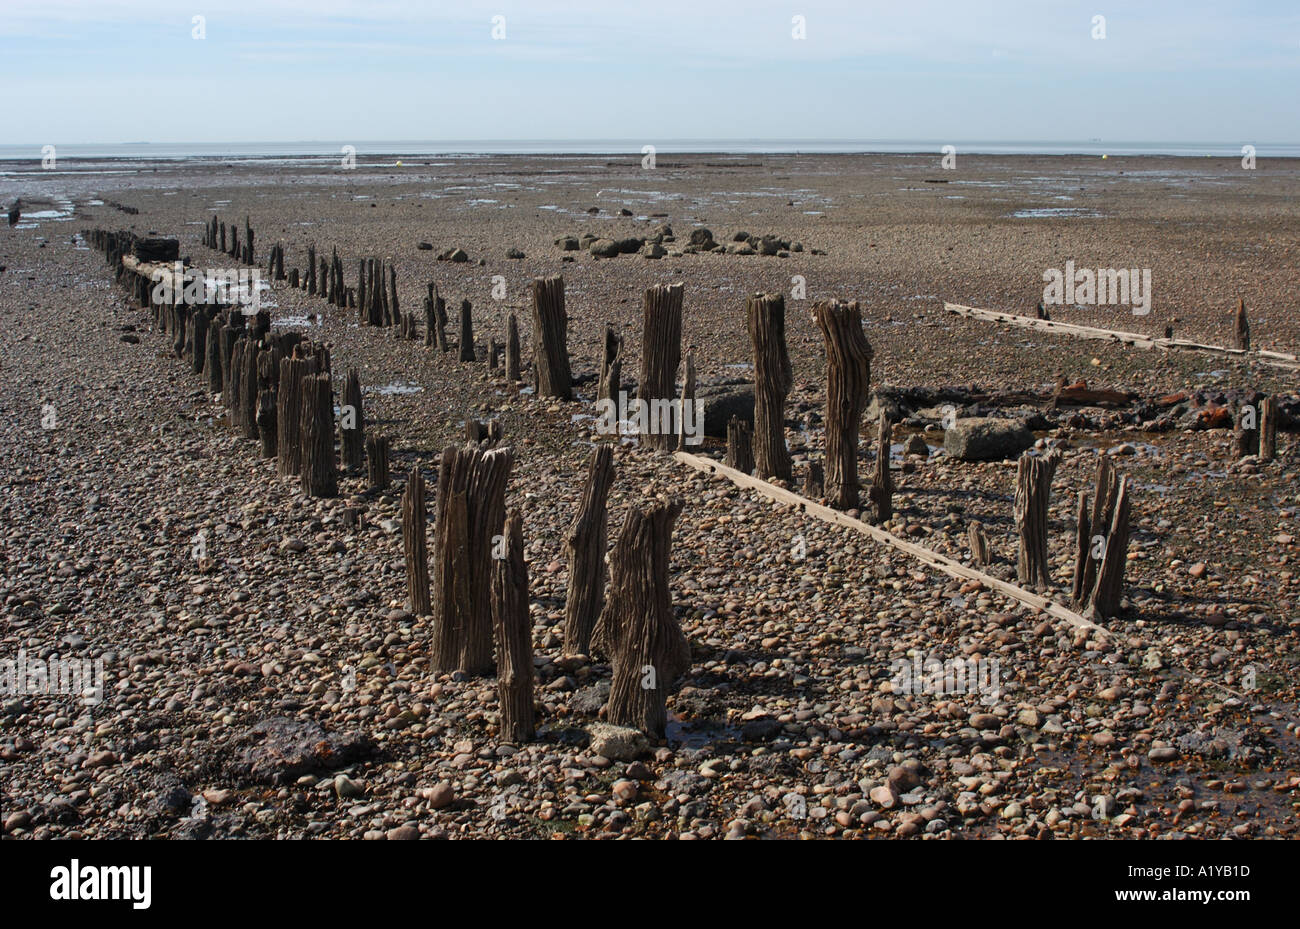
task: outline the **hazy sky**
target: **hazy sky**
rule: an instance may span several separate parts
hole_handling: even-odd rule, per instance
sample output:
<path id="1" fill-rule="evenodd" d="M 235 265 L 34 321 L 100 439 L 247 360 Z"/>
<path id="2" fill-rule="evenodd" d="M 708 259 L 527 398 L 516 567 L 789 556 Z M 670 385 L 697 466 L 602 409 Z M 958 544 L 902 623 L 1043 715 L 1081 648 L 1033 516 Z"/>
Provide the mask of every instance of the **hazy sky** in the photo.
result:
<path id="1" fill-rule="evenodd" d="M 0 0 L 0 144 L 345 140 L 689 139 L 1070 140 L 1253 143 L 1300 141 L 1300 0 L 1126 0 L 913 0 L 878 2 L 730 0 L 461 0 L 457 2 L 308 0 Z M 1105 39 L 1092 38 L 1097 15 L 1105 16 Z M 205 39 L 193 38 L 195 16 L 204 16 Z M 795 16 L 803 16 L 806 39 L 793 38 Z M 504 17 L 504 39 L 492 38 L 496 16 Z"/>

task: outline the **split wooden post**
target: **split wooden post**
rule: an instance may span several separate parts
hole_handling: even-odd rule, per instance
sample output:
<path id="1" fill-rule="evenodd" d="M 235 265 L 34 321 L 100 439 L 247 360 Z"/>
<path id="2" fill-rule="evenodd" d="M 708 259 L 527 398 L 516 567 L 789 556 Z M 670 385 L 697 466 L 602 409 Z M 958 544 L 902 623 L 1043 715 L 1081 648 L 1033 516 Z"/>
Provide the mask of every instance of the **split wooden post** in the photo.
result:
<path id="1" fill-rule="evenodd" d="M 565 540 L 569 571 L 563 632 L 565 655 L 590 655 L 591 636 L 602 608 L 606 581 L 607 528 L 608 524 L 607 499 L 615 474 L 611 445 L 603 444 L 594 448 L 589 458 L 589 468 L 578 513 Z"/>
<path id="2" fill-rule="evenodd" d="M 822 331 L 827 359 L 826 460 L 825 493 L 831 506 L 848 509 L 857 507 L 859 502 L 858 463 L 858 441 L 862 413 L 868 398 L 870 378 L 870 364 L 874 353 L 862 330 L 859 302 L 834 300 L 815 303 L 812 309 L 814 319 Z M 888 450 L 886 446 L 886 475 L 887 479 Z"/>
<path id="3" fill-rule="evenodd" d="M 759 478 L 766 480 L 777 478 L 789 482 L 792 478 L 792 462 L 784 437 L 784 402 L 792 384 L 792 372 L 785 339 L 785 308 L 783 294 L 758 294 L 746 299 L 747 326 L 754 352 L 755 382 L 754 445 L 756 468 Z"/>
<path id="4" fill-rule="evenodd" d="M 567 343 L 567 317 L 565 309 L 564 281 L 562 276 L 556 275 L 534 280 L 531 285 L 533 318 L 533 342 L 538 396 L 572 400 L 572 379 Z"/>
<path id="5" fill-rule="evenodd" d="M 640 441 L 645 447 L 661 450 L 673 450 L 676 445 L 676 430 L 672 428 L 672 405 L 677 398 L 676 377 L 681 357 L 681 333 L 684 286 L 679 283 L 670 285 L 656 285 L 647 289 L 644 295 L 641 364 L 636 396 L 644 405 L 647 433 L 640 435 Z"/>
<path id="6" fill-rule="evenodd" d="M 517 316 L 514 312 L 510 312 L 507 319 L 507 336 L 505 350 L 505 372 L 507 380 L 513 383 L 520 381 L 521 375 L 520 343 Z"/>
<path id="7" fill-rule="evenodd" d="M 1014 505 L 1014 512 L 1019 541 L 1017 576 L 1020 584 L 1045 589 L 1051 585 L 1047 543 L 1048 515 L 1052 479 L 1060 458 L 1059 453 L 1054 450 L 1045 456 L 1033 456 L 1027 453 L 1022 455 L 1018 462 L 1017 486 Z"/>
<path id="8" fill-rule="evenodd" d="M 1099 618 L 1110 618 L 1119 615 L 1128 548 L 1130 508 L 1129 487 L 1129 478 L 1125 476 L 1119 479 L 1113 514 L 1106 540 L 1089 609 Z"/>
<path id="9" fill-rule="evenodd" d="M 506 518 L 503 530 L 505 550 L 500 557 L 494 557 L 491 577 L 492 591 L 492 613 L 498 660 L 497 681 L 501 740 L 515 743 L 531 741 L 535 735 L 534 704 L 534 676 L 527 568 L 525 563 L 521 513 L 515 509 Z"/>
<path id="10" fill-rule="evenodd" d="M 409 603 L 412 612 L 419 616 L 430 615 L 431 609 L 428 560 L 424 479 L 417 464 L 412 467 L 401 502 L 402 526 Z"/>
<path id="11" fill-rule="evenodd" d="M 1095 585 L 1101 554 L 1094 556 L 1094 547 L 1104 554 L 1105 534 L 1113 518 L 1115 501 L 1118 491 L 1118 478 L 1113 469 L 1109 458 L 1103 455 L 1099 458 L 1095 481 L 1095 495 L 1090 515 L 1085 522 L 1081 516 L 1076 540 L 1076 576 L 1073 583 L 1074 603 L 1076 609 L 1082 610 L 1089 605 Z M 1081 508 L 1086 508 L 1086 492 L 1080 504 Z"/>
<path id="12" fill-rule="evenodd" d="M 621 388 L 623 340 L 617 333 L 613 325 L 606 323 L 600 374 L 598 383 L 597 400 L 606 399 L 617 405 Z"/>
<path id="13" fill-rule="evenodd" d="M 430 659 L 432 669 L 441 674 L 461 670 L 473 676 L 491 672 L 493 664 L 490 583 L 493 541 L 504 522 L 504 493 L 513 459 L 509 447 L 482 451 L 476 448 L 447 447 L 443 453 L 439 471 L 434 549 L 434 638 Z"/>
<path id="14" fill-rule="evenodd" d="M 359 472 L 364 465 L 365 423 L 362 396 L 358 373 L 355 368 L 350 368 L 345 381 L 340 423 L 342 463 L 344 468 L 351 472 Z"/>
<path id="15" fill-rule="evenodd" d="M 1265 462 L 1275 460 L 1276 454 L 1277 398 L 1271 395 L 1263 398 L 1259 405 L 1259 449 L 1258 453 L 1260 460 Z"/>
<path id="16" fill-rule="evenodd" d="M 893 514 L 892 505 L 893 483 L 890 467 L 890 458 L 892 431 L 892 423 L 886 411 L 882 410 L 878 425 L 875 463 L 872 480 L 868 493 L 872 506 L 871 523 L 883 524 L 889 521 Z"/>
<path id="17" fill-rule="evenodd" d="M 307 375 L 302 378 L 301 437 L 302 453 L 301 484 L 304 494 L 319 497 L 332 497 L 337 495 L 337 479 L 334 440 L 333 396 L 329 374 Z"/>
<path id="18" fill-rule="evenodd" d="M 621 533 L 610 555 L 610 591 L 594 633 L 594 645 L 612 658 L 613 678 L 606 712 L 610 723 L 637 728 L 660 738 L 666 732 L 666 696 L 678 677 L 690 667 L 690 648 L 672 608 L 669 584 L 669 556 L 673 525 L 682 508 L 682 500 L 675 498 L 645 508 L 635 507 L 629 510 Z"/>
<path id="19" fill-rule="evenodd" d="M 1239 298 L 1238 305 L 1234 317 L 1234 344 L 1236 348 L 1246 352 L 1250 350 L 1250 330 L 1243 298 Z"/>
<path id="20" fill-rule="evenodd" d="M 389 460 L 390 444 L 390 438 L 386 435 L 375 434 L 366 436 L 366 454 L 368 478 L 368 485 L 371 490 L 384 490 L 389 486 L 390 480 Z"/>
<path id="21" fill-rule="evenodd" d="M 727 445 L 725 465 L 749 476 L 755 468 L 752 443 L 752 431 L 750 423 L 733 415 L 729 419 L 727 427 Z"/>
<path id="22" fill-rule="evenodd" d="M 463 362 L 474 362 L 476 358 L 474 345 L 471 302 L 467 299 L 463 299 L 460 309 L 460 327 L 459 360 Z"/>

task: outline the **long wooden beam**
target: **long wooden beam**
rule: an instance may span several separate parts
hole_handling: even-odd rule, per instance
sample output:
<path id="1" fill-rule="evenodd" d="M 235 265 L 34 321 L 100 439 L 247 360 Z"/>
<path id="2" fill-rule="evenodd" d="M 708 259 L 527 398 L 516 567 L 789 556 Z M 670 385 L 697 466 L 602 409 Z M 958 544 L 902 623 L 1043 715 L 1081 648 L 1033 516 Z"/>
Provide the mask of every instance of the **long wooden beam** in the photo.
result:
<path id="1" fill-rule="evenodd" d="M 1300 356 L 1268 351 L 1244 351 L 1240 349 L 1204 344 L 1186 340 L 1149 336 L 1138 333 L 1105 329 L 977 308 L 945 301 L 944 310 L 959 316 L 1002 323 L 1018 327 L 1096 340 L 1116 342 L 1144 349 L 1179 350 L 1200 352 L 1244 360 L 1253 360 L 1276 367 L 1292 370 L 1300 370 Z"/>
<path id="2" fill-rule="evenodd" d="M 828 523 L 854 529 L 878 542 L 895 548 L 951 576 L 962 579 L 979 581 L 987 587 L 1011 599 L 1044 612 L 1073 626 L 1098 635 L 1111 636 L 1111 632 L 1071 610 L 1047 598 L 966 566 L 948 557 L 900 538 L 887 531 L 854 518 L 804 497 L 710 459 L 679 451 L 673 454 L 677 460 L 699 471 L 724 477 L 743 488 L 754 490 L 770 499 L 799 507 L 804 512 Z"/>

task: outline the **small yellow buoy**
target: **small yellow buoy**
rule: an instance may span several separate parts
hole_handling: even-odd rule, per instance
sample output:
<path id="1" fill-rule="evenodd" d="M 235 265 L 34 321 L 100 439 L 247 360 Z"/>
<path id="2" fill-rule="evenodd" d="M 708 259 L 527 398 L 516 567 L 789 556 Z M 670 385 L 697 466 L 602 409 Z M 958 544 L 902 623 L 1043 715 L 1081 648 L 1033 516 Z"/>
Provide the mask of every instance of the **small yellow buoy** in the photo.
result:
<path id="1" fill-rule="evenodd" d="M 1101 156 L 1103 160 L 1104 160 L 1108 158 L 1108 154 L 1104 154 Z"/>
<path id="2" fill-rule="evenodd" d="M 396 166 L 401 166 L 402 164 L 402 163 L 399 159 L 396 163 Z"/>

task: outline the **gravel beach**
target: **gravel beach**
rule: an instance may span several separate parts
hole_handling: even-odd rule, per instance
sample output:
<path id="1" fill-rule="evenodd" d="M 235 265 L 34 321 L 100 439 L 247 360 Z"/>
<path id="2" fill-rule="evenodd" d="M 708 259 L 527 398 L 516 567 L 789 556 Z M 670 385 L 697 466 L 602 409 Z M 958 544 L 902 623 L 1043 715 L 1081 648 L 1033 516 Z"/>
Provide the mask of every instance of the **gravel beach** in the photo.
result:
<path id="1" fill-rule="evenodd" d="M 1237 300 L 1245 300 L 1253 349 L 1300 353 L 1300 161 L 1147 157 L 960 156 L 957 170 L 942 170 L 938 155 L 661 155 L 650 171 L 634 156 L 359 156 L 355 170 L 329 160 L 66 161 L 55 172 L 12 161 L 0 176 L 0 203 L 22 198 L 22 219 L 0 232 L 0 564 L 0 660 L 103 659 L 103 701 L 7 692 L 0 707 L 0 773 L 5 838 L 895 838 L 1024 837 L 1295 838 L 1300 795 L 1300 579 L 1297 372 L 1258 359 L 1141 349 L 953 317 L 944 301 L 1033 316 L 1049 268 L 1151 268 L 1152 308 L 1051 306 L 1052 320 L 1229 346 Z M 872 473 L 875 413 L 895 403 L 893 534 L 974 567 L 966 537 L 972 519 L 989 535 L 992 577 L 1016 583 L 1015 460 L 964 461 L 944 451 L 945 413 L 1018 419 L 1031 429 L 1037 452 L 1060 449 L 1049 511 L 1050 597 L 1069 604 L 1077 501 L 1105 455 L 1134 483 L 1123 613 L 1094 635 L 891 549 L 625 440 L 615 445 L 610 541 L 630 508 L 665 495 L 682 498 L 670 559 L 672 605 L 691 646 L 691 664 L 670 698 L 667 739 L 634 739 L 601 723 L 611 665 L 562 657 L 567 532 L 578 509 L 594 434 L 594 389 L 607 322 L 625 336 L 624 380 L 637 379 L 645 288 L 684 284 L 683 350 L 691 350 L 701 391 L 734 392 L 754 378 L 743 301 L 754 292 L 784 292 L 793 380 L 785 417 L 797 478 L 825 452 L 826 354 L 810 305 L 837 297 L 861 301 L 876 402 L 864 420 L 859 473 Z M 392 487 L 369 492 L 363 475 L 340 475 L 338 498 L 310 498 L 226 422 L 226 409 L 121 289 L 79 231 L 98 228 L 175 236 L 194 267 L 227 269 L 233 260 L 201 243 L 211 216 L 256 229 L 257 262 L 282 243 L 286 269 L 337 249 L 349 286 L 366 256 L 392 261 L 402 310 L 418 313 L 430 280 L 454 310 L 471 301 L 479 362 L 462 362 L 275 280 L 262 299 L 274 323 L 330 345 L 334 372 L 359 371 L 367 420 L 392 437 Z M 523 514 L 540 732 L 535 742 L 501 742 L 496 680 L 429 670 L 433 618 L 409 612 L 399 506 L 406 475 L 419 467 L 432 488 L 440 453 L 474 420 L 498 419 L 515 458 L 505 503 Z M 515 309 L 531 360 L 528 282 L 564 275 L 575 401 L 542 400 L 487 369 L 485 347 Z M 1215 415 L 1257 395 L 1276 395 L 1284 413 L 1275 461 L 1243 458 Z M 927 657 L 996 668 L 995 693 L 899 693 L 896 668 Z M 1133 395 L 1128 404 L 1059 407 L 1031 400 L 1076 382 Z M 581 241 L 656 237 L 663 248 L 601 258 Z M 700 227 L 728 249 L 686 251 Z M 724 445 L 714 436 L 692 452 L 720 459 Z"/>

